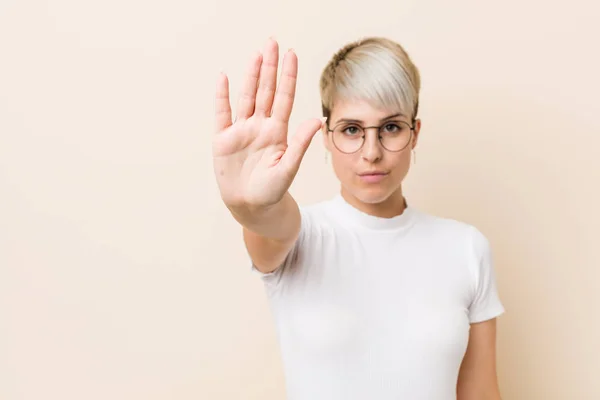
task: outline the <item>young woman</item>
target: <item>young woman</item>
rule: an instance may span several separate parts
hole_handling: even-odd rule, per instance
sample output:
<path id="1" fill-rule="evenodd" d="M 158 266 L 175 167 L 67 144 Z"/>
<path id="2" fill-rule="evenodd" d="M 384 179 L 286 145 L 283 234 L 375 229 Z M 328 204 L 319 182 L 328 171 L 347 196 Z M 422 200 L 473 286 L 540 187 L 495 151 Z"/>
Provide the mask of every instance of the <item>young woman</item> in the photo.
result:
<path id="1" fill-rule="evenodd" d="M 402 188 L 422 126 L 417 116 L 420 85 L 419 72 L 401 45 L 384 38 L 367 38 L 347 45 L 337 52 L 323 71 L 320 83 L 324 118 L 306 120 L 288 143 L 288 123 L 294 100 L 297 74 L 297 58 L 292 49 L 285 54 L 278 86 L 277 73 L 279 54 L 277 41 L 269 40 L 263 52 L 256 55 L 251 61 L 233 122 L 227 76 L 219 75 L 216 100 L 216 132 L 213 143 L 215 174 L 224 203 L 243 228 L 244 241 L 254 268 L 264 281 L 276 323 L 286 379 L 287 395 L 290 400 L 500 400 L 496 369 L 496 317 L 504 311 L 497 292 L 489 242 L 481 232 L 466 223 L 425 214 L 406 201 Z M 320 129 L 341 189 L 334 198 L 300 208 L 288 191 L 312 138 Z"/>

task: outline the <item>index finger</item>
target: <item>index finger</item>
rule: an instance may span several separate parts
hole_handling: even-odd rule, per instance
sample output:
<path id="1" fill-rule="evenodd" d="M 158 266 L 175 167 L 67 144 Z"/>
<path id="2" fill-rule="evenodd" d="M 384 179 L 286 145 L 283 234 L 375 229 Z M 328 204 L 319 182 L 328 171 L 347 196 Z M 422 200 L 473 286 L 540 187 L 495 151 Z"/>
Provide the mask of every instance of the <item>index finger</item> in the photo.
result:
<path id="1" fill-rule="evenodd" d="M 280 83 L 277 89 L 274 101 L 272 116 L 283 122 L 288 123 L 293 106 L 295 96 L 297 77 L 298 65 L 297 56 L 291 48 L 284 56 L 283 64 L 280 79 Z"/>

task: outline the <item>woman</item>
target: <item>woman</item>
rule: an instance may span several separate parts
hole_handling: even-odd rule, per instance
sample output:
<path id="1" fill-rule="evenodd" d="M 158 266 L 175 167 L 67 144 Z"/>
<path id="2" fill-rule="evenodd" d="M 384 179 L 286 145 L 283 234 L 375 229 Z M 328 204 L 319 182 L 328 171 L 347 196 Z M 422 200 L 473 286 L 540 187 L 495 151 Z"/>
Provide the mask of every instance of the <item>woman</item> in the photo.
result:
<path id="1" fill-rule="evenodd" d="M 427 215 L 408 204 L 401 188 L 422 127 L 417 115 L 420 84 L 419 72 L 400 45 L 383 38 L 369 38 L 349 44 L 336 53 L 323 72 L 320 85 L 324 118 L 306 120 L 288 143 L 288 124 L 294 101 L 298 60 L 292 49 L 285 54 L 280 79 L 277 86 L 278 44 L 270 39 L 262 53 L 255 56 L 250 65 L 237 107 L 237 116 L 233 122 L 227 76 L 220 75 L 217 88 L 216 131 L 213 144 L 215 173 L 223 201 L 243 228 L 243 238 L 254 269 L 264 280 L 277 328 L 286 379 L 287 395 L 290 400 L 385 399 L 421 400 L 500 400 L 496 374 L 496 317 L 505 311 L 498 297 L 488 241 L 476 228 L 462 222 Z M 300 208 L 288 191 L 312 138 L 320 129 L 341 189 L 336 198 Z"/>

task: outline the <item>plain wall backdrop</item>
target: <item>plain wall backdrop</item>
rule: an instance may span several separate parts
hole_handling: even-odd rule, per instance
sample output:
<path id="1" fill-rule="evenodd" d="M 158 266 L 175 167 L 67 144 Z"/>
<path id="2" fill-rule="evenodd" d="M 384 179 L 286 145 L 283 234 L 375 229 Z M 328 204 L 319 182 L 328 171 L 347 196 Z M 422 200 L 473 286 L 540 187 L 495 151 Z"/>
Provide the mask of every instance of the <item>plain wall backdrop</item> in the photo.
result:
<path id="1" fill-rule="evenodd" d="M 303 119 L 320 116 L 318 78 L 330 55 L 345 43 L 368 35 L 388 36 L 404 45 L 422 73 L 421 112 L 423 126 L 415 164 L 405 184 L 407 199 L 421 210 L 475 224 L 491 240 L 501 296 L 507 311 L 498 324 L 499 377 L 504 400 L 600 400 L 600 258 L 598 248 L 600 224 L 600 72 L 598 3 L 590 1 L 478 1 L 474 0 L 332 1 L 103 0 L 0 0 L 0 398 L 4 400 L 49 400 L 284 399 L 284 382 L 275 334 L 261 281 L 251 272 L 239 229 L 221 202 L 213 176 L 211 154 L 215 81 L 221 68 L 230 75 L 234 106 L 249 57 L 273 34 L 284 51 L 293 46 L 299 56 L 299 78 L 291 134 Z M 337 193 L 338 186 L 318 135 L 305 158 L 291 191 L 302 205 L 323 200 Z"/>

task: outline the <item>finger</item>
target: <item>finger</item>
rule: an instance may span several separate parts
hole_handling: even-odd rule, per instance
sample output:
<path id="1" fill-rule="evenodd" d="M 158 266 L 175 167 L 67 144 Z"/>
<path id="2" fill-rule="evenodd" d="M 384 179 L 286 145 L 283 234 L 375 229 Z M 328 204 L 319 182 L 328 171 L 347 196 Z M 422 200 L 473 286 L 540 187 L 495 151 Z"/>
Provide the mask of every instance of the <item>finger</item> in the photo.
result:
<path id="1" fill-rule="evenodd" d="M 231 112 L 229 88 L 229 81 L 227 75 L 223 73 L 220 73 L 217 81 L 216 98 L 215 104 L 216 132 L 220 132 L 228 127 L 232 124 L 231 117 Z"/>
<path id="2" fill-rule="evenodd" d="M 274 39 L 269 39 L 264 50 L 263 61 L 260 72 L 260 76 L 256 104 L 256 113 L 265 116 L 270 115 L 277 82 L 277 73 L 279 57 L 279 51 L 278 44 Z"/>
<path id="3" fill-rule="evenodd" d="M 252 58 L 247 70 L 247 74 L 238 103 L 237 112 L 237 119 L 241 119 L 249 118 L 254 113 L 256 94 L 260 71 L 262 60 L 262 56 L 260 53 L 256 53 Z"/>
<path id="4" fill-rule="evenodd" d="M 295 97 L 298 65 L 297 57 L 293 50 L 289 50 L 284 57 L 280 80 L 273 106 L 273 117 L 278 119 L 288 124 Z"/>
<path id="5" fill-rule="evenodd" d="M 287 170 L 294 175 L 296 174 L 303 158 L 315 134 L 322 128 L 325 118 L 320 119 L 312 119 L 304 122 L 299 128 L 297 132 L 290 141 L 289 145 L 281 159 L 280 163 L 282 164 L 283 168 Z"/>

